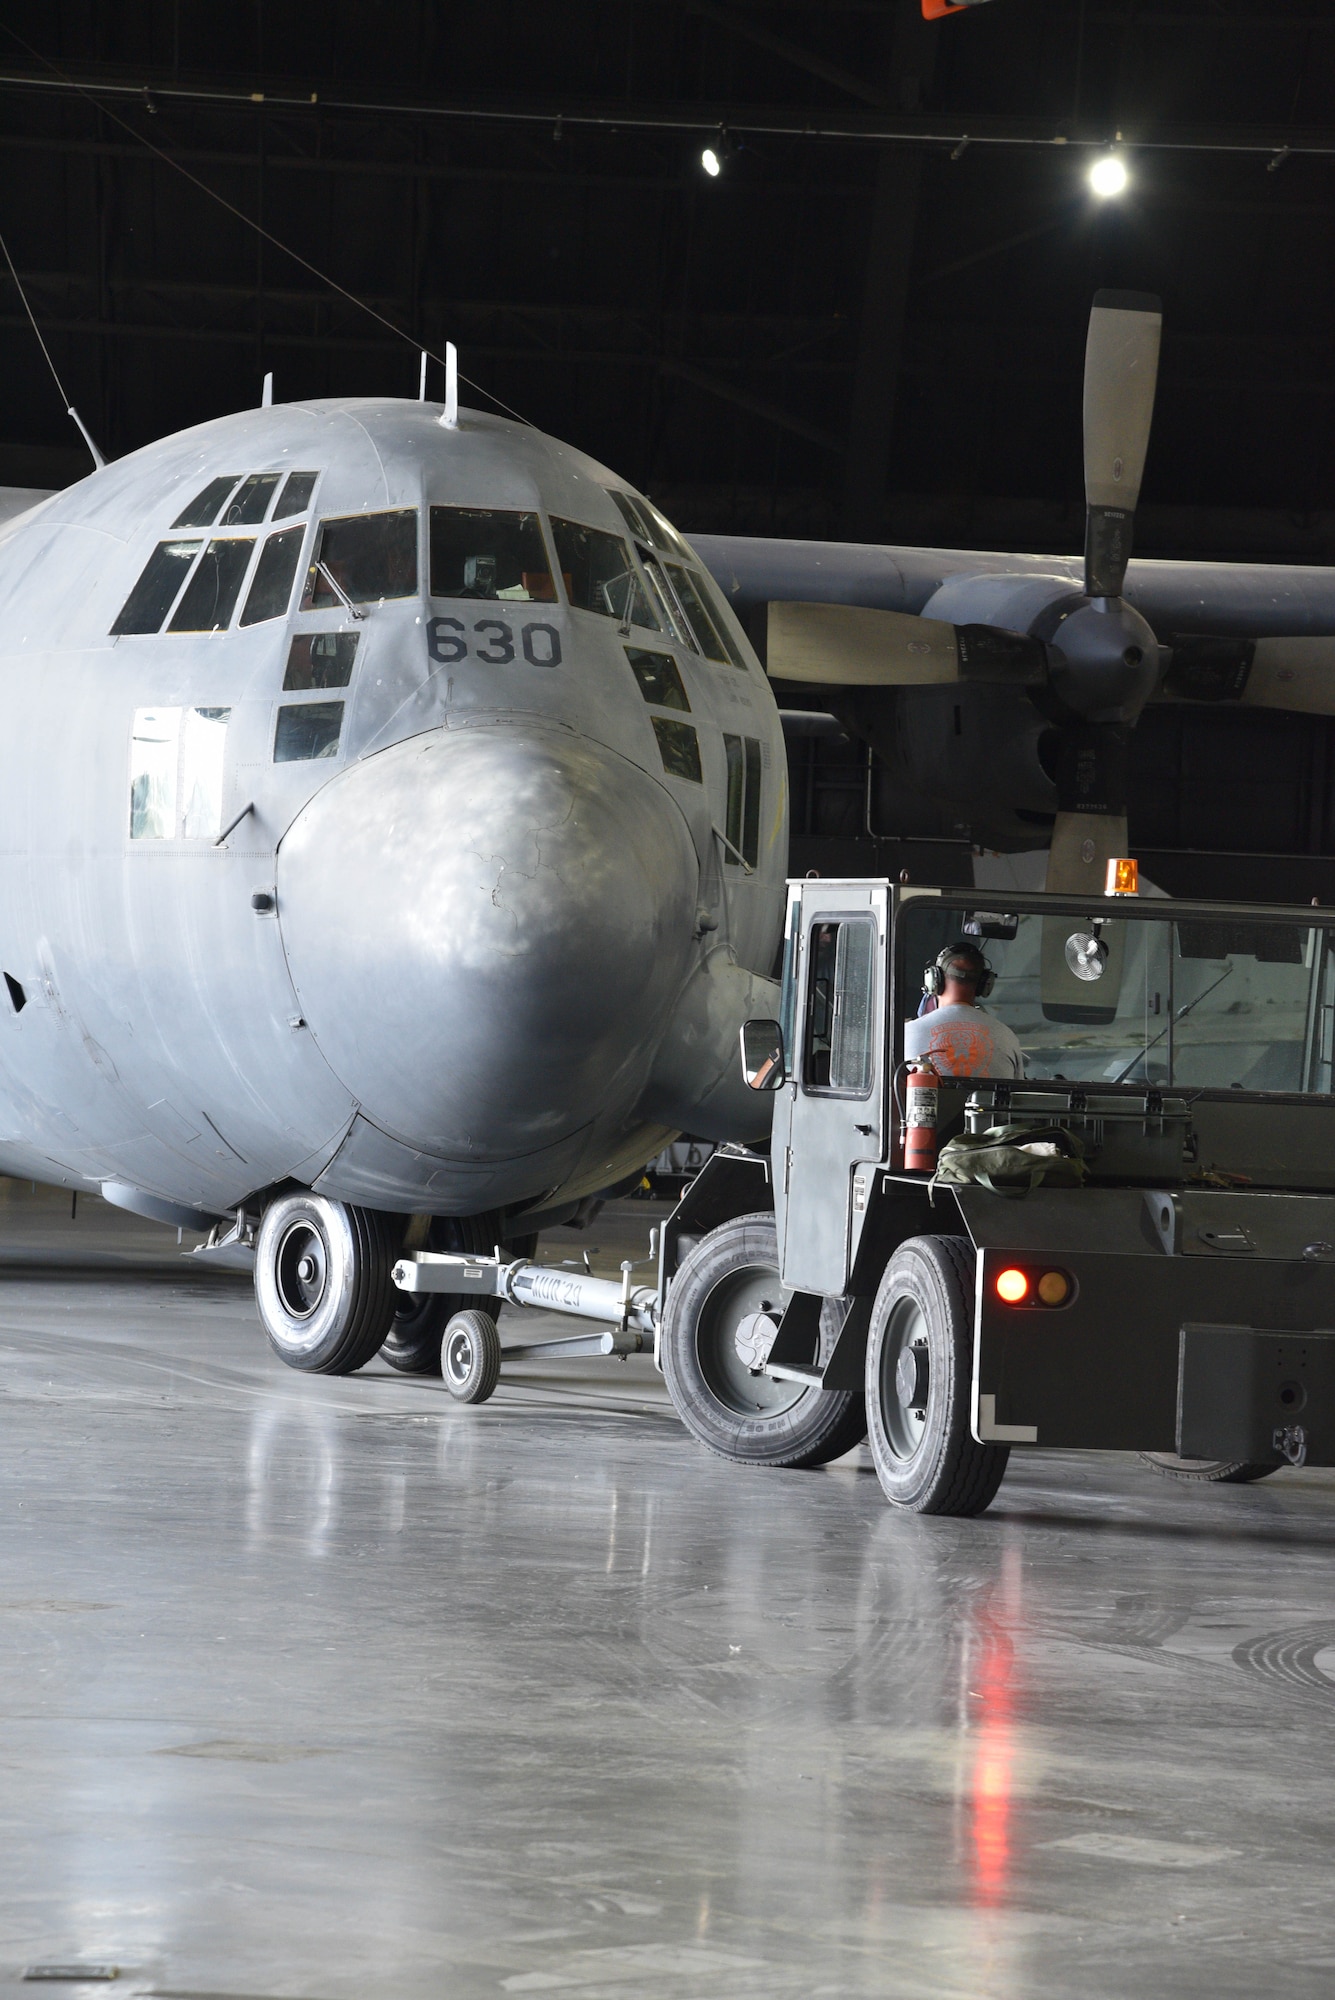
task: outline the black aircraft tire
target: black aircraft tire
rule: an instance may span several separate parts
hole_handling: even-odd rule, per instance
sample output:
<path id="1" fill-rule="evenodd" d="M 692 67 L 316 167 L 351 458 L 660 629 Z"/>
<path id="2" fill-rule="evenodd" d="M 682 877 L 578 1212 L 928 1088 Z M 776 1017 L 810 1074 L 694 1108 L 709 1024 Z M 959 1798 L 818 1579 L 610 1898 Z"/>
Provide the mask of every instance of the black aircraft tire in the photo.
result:
<path id="1" fill-rule="evenodd" d="M 390 1330 L 380 1350 L 380 1358 L 399 1373 L 439 1377 L 441 1371 L 441 1345 L 446 1324 L 456 1314 L 474 1302 L 464 1295 L 423 1293 L 419 1294 L 397 1294 L 398 1303 Z"/>
<path id="2" fill-rule="evenodd" d="M 399 1373 L 441 1377 L 442 1342 L 446 1326 L 455 1315 L 476 1306 L 497 1319 L 503 1302 L 498 1298 L 468 1294 L 413 1294 L 396 1291 L 396 1309 L 390 1330 L 380 1350 L 380 1358 Z M 495 1243 L 496 1218 L 485 1215 L 474 1217 L 433 1217 L 427 1239 L 431 1251 L 491 1251 Z M 532 1257 L 536 1250 L 536 1235 L 505 1247 L 507 1255 Z"/>
<path id="3" fill-rule="evenodd" d="M 304 1372 L 347 1375 L 362 1366 L 378 1352 L 393 1320 L 397 1295 L 391 1277 L 393 1256 L 390 1224 L 378 1213 L 312 1193 L 281 1196 L 266 1209 L 256 1242 L 255 1289 L 259 1315 L 273 1349 L 286 1364 Z"/>
<path id="4" fill-rule="evenodd" d="M 852 1450 L 867 1435 L 863 1397 L 859 1391 L 829 1391 L 751 1374 L 738 1356 L 733 1338 L 736 1323 L 747 1313 L 781 1307 L 787 1296 L 780 1282 L 776 1230 L 772 1214 L 762 1213 L 736 1218 L 701 1238 L 683 1261 L 670 1286 L 660 1345 L 664 1376 L 677 1413 L 697 1441 L 716 1454 L 739 1464 L 796 1469 L 822 1466 Z M 826 1314 L 820 1345 L 823 1359 L 832 1345 L 837 1321 Z"/>
<path id="5" fill-rule="evenodd" d="M 975 1253 L 967 1243 L 955 1237 L 921 1236 L 904 1241 L 887 1265 L 873 1306 L 866 1358 L 866 1401 L 870 1446 L 882 1488 L 891 1505 L 917 1513 L 968 1517 L 981 1514 L 995 1497 L 1006 1467 L 1010 1448 L 974 1440 L 970 1418 L 972 1374 Z M 920 1403 L 900 1397 L 901 1379 L 908 1397 L 923 1397 Z"/>
<path id="6" fill-rule="evenodd" d="M 1238 1461 L 1180 1458 L 1173 1454 L 1142 1452 L 1137 1456 L 1158 1475 L 1186 1483 L 1231 1484 L 1253 1483 L 1281 1469 L 1281 1465 Z"/>

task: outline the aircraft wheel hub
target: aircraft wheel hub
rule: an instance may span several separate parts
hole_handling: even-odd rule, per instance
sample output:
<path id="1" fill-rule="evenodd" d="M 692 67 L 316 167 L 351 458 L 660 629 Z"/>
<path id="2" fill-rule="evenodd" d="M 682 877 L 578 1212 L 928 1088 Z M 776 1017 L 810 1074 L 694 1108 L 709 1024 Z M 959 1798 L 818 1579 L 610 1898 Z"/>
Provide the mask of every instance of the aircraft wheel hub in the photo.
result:
<path id="1" fill-rule="evenodd" d="M 326 1288 L 328 1276 L 328 1252 L 324 1240 L 317 1230 L 303 1220 L 292 1224 L 281 1241 L 276 1262 L 277 1285 L 284 1308 L 295 1319 L 306 1319 L 318 1309 Z"/>

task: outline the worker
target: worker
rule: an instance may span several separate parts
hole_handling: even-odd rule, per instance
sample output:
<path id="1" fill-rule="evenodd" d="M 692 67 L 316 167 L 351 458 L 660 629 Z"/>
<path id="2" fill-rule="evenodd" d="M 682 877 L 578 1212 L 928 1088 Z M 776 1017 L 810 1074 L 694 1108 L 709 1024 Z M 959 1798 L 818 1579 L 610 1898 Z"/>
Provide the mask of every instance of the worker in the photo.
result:
<path id="1" fill-rule="evenodd" d="M 905 1024 L 905 1058 L 928 1058 L 941 1075 L 1001 1079 L 1017 1078 L 1024 1075 L 1024 1056 L 1017 1038 L 1008 1025 L 986 1011 L 979 1002 L 991 992 L 996 976 L 978 947 L 966 938 L 945 948 L 924 975 L 924 991 L 940 1001 L 935 1010 Z"/>

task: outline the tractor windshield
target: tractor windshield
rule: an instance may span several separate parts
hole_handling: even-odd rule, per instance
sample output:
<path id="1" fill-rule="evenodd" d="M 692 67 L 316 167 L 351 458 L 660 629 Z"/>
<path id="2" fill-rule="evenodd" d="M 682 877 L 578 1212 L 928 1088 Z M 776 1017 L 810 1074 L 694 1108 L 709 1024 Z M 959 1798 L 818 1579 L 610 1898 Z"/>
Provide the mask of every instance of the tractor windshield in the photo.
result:
<path id="1" fill-rule="evenodd" d="M 1087 905 L 1069 914 L 989 912 L 932 899 L 911 902 L 901 911 L 905 1013 L 913 1015 L 919 1002 L 918 981 L 943 948 L 967 937 L 981 948 L 996 979 L 982 1006 L 1018 1037 L 1029 1078 L 1285 1093 L 1331 1093 L 1335 996 L 1335 932 L 1295 921 L 1229 913 L 1180 915 L 1152 902 Z"/>

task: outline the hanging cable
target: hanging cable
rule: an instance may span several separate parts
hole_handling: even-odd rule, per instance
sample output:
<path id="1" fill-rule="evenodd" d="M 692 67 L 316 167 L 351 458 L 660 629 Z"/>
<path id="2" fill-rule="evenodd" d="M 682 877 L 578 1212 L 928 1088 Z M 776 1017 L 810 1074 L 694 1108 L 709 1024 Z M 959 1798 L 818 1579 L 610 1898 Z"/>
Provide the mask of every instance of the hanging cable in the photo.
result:
<path id="1" fill-rule="evenodd" d="M 98 469 L 102 469 L 106 462 L 67 394 L 21 282 L 4 238 L 0 234 L 0 246 L 10 273 L 67 413 L 73 420 L 81 433 Z"/>
<path id="2" fill-rule="evenodd" d="M 354 306 L 369 315 L 394 336 L 421 352 L 421 341 L 338 282 L 223 196 L 104 104 L 97 97 L 19 35 L 7 22 L 3 28 L 30 56 L 143 147 L 263 239 Z M 459 378 L 515 420 L 532 428 L 532 423 L 484 386 L 461 374 Z M 444 357 L 426 349 L 432 358 L 444 366 Z"/>

